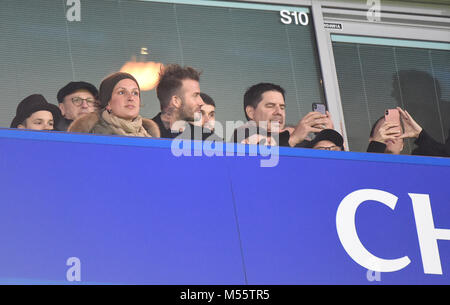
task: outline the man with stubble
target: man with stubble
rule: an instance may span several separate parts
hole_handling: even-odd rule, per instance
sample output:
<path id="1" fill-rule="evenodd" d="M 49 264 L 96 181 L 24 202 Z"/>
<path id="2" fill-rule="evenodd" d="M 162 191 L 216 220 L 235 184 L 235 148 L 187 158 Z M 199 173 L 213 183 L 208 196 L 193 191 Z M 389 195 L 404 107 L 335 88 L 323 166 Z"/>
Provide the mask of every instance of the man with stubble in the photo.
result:
<path id="1" fill-rule="evenodd" d="M 172 64 L 165 67 L 161 73 L 159 82 L 156 89 L 157 96 L 160 102 L 161 112 L 153 118 L 159 128 L 161 133 L 161 137 L 166 138 L 175 138 L 185 130 L 186 126 L 193 127 L 192 123 L 197 120 L 201 119 L 201 108 L 204 104 L 200 94 L 200 72 L 191 67 L 182 67 L 176 64 Z M 179 122 L 185 122 L 190 123 L 188 126 Z"/>

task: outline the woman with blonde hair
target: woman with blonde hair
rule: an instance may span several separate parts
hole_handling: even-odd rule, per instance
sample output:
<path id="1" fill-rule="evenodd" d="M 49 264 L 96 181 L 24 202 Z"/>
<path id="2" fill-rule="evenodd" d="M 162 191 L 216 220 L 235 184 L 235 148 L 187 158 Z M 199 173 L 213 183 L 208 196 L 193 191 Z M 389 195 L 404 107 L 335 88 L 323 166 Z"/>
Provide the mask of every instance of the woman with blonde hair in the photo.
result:
<path id="1" fill-rule="evenodd" d="M 103 134 L 142 137 L 160 137 L 159 127 L 152 120 L 141 117 L 139 113 L 141 104 L 139 84 L 134 77 L 130 74 L 122 72 L 117 72 L 103 79 L 99 89 L 99 112 L 87 114 L 72 122 L 68 129 L 68 132 L 73 132 Z"/>

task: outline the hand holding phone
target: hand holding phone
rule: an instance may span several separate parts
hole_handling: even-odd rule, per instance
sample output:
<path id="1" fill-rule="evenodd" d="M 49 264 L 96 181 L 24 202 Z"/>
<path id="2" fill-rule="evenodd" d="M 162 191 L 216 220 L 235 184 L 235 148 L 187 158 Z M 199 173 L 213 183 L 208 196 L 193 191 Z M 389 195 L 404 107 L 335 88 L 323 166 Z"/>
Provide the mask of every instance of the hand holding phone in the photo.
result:
<path id="1" fill-rule="evenodd" d="M 423 129 L 422 128 L 412 117 L 407 111 L 402 109 L 398 106 L 397 108 L 400 113 L 401 120 L 403 128 L 403 133 L 401 137 L 402 138 L 418 138 Z"/>
<path id="2" fill-rule="evenodd" d="M 385 112 L 385 120 L 387 123 L 397 125 L 392 131 L 397 133 L 402 134 L 401 124 L 400 119 L 400 114 L 398 109 L 387 109 Z"/>
<path id="3" fill-rule="evenodd" d="M 322 128 L 325 129 L 334 129 L 334 126 L 330 115 L 327 110 L 326 105 L 322 103 L 312 103 L 312 106 L 313 112 L 317 112 L 323 115 L 326 115 L 327 117 L 326 123 L 322 125 Z"/>

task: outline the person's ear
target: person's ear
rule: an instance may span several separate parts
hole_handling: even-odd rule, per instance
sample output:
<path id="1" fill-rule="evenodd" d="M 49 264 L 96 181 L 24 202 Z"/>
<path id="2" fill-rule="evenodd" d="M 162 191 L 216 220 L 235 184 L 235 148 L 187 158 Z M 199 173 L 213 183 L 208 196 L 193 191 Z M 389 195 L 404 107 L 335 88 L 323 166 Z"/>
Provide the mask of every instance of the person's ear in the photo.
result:
<path id="1" fill-rule="evenodd" d="M 22 129 L 26 129 L 26 128 L 23 124 L 19 124 L 17 127 L 17 128 Z"/>
<path id="2" fill-rule="evenodd" d="M 58 103 L 58 106 L 61 111 L 63 117 L 65 114 L 65 107 L 64 103 Z"/>
<path id="3" fill-rule="evenodd" d="M 245 111 L 247 115 L 248 118 L 250 118 L 250 120 L 254 120 L 254 114 L 255 110 L 252 106 L 248 105 L 247 107 L 246 105 Z"/>
<path id="4" fill-rule="evenodd" d="M 173 95 L 171 98 L 170 104 L 177 109 L 181 108 L 182 104 L 182 98 L 177 95 Z"/>

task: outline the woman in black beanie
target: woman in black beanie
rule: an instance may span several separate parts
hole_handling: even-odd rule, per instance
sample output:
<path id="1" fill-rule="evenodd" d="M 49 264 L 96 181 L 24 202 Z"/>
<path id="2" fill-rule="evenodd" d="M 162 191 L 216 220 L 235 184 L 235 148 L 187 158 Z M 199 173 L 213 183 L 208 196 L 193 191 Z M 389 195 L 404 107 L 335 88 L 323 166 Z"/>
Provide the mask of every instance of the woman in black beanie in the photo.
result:
<path id="1" fill-rule="evenodd" d="M 149 119 L 142 118 L 139 114 L 140 108 L 140 89 L 137 81 L 132 75 L 122 72 L 118 72 L 109 76 L 102 81 L 99 90 L 99 103 L 100 109 L 98 113 L 94 113 L 88 114 L 72 122 L 68 129 L 68 132 L 74 132 L 104 134 L 144 137 L 160 137 L 159 129 L 155 122 Z"/>

